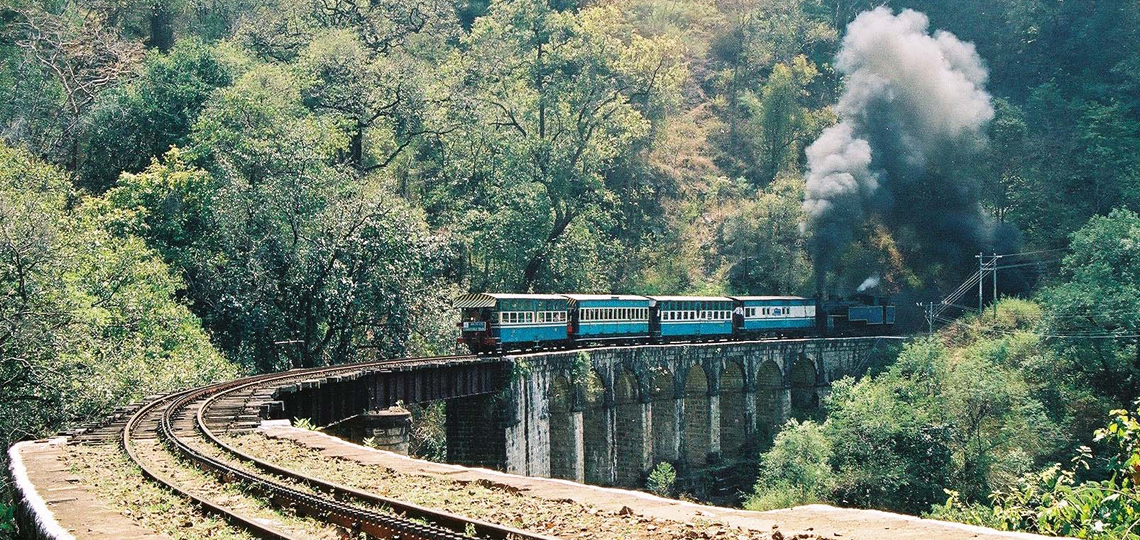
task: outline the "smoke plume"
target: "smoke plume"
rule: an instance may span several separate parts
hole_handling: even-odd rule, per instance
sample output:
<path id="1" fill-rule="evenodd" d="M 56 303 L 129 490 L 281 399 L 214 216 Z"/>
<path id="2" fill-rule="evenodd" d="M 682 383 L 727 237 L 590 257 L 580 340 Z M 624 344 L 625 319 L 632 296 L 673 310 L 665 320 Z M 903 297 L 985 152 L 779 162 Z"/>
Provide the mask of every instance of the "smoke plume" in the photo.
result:
<path id="1" fill-rule="evenodd" d="M 928 17 L 910 9 L 896 15 L 882 7 L 862 13 L 849 25 L 835 64 L 845 79 L 845 89 L 835 109 L 842 121 L 824 131 L 806 150 L 808 168 L 804 206 L 812 233 L 812 245 L 819 281 L 851 239 L 853 229 L 873 214 L 894 231 L 905 227 L 920 246 L 925 258 L 947 259 L 965 255 L 971 260 L 979 248 L 994 246 L 994 223 L 981 211 L 973 167 L 986 144 L 985 129 L 995 114 L 984 86 L 989 73 L 973 46 L 944 31 L 928 32 Z"/>

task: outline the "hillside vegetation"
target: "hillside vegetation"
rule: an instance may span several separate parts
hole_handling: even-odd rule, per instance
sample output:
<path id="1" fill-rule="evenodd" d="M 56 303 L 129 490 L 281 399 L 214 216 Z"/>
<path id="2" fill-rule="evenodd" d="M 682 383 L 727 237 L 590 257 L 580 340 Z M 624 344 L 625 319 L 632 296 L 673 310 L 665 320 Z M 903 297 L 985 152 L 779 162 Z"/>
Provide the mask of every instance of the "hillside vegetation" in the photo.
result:
<path id="1" fill-rule="evenodd" d="M 1035 261 L 1002 274 L 1003 300 L 996 317 L 968 317 L 907 348 L 895 366 L 866 380 L 837 382 L 824 422 L 793 425 L 778 437 L 761 475 L 764 485 L 751 504 L 766 508 L 809 499 L 922 513 L 954 496 L 954 511 L 1027 486 L 1021 478 L 1079 453 L 1110 410 L 1132 406 L 1140 386 L 1140 290 L 1140 1 L 916 0 L 704 0 L 7 0 L 0 11 L 0 361 L 0 443 L 50 433 L 150 393 L 235 375 L 399 355 L 452 352 L 454 345 L 452 298 L 464 291 L 811 294 L 848 294 L 863 282 L 898 297 L 902 327 L 919 327 L 912 300 L 939 298 L 977 268 L 976 251 L 1019 251 Z M 1115 464 L 1103 460 L 1073 472 L 1072 482 L 1111 482 L 1119 501 L 1136 495 Z M 893 32 L 891 59 L 914 52 L 910 67 L 873 65 L 881 32 Z M 1000 517 L 1009 527 L 1102 534 L 1093 527 L 1057 530 L 1048 518 L 1015 519 Z M 1119 414 L 1102 441 L 1117 439 L 1130 417 Z M 866 158 L 851 176 L 838 160 Z M 922 53 L 944 68 L 927 74 Z M 825 151 L 841 135 L 847 152 Z"/>

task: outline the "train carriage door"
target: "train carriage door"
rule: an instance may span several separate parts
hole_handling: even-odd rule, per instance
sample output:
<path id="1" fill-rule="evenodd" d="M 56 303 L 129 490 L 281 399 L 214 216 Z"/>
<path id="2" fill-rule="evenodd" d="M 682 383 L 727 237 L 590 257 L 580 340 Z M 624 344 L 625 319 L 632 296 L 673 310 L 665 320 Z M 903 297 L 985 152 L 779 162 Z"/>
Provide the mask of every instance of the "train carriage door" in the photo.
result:
<path id="1" fill-rule="evenodd" d="M 654 300 L 650 300 L 648 311 L 649 334 L 651 338 L 657 338 L 661 337 L 661 323 L 660 319 L 661 313 L 661 306 Z"/>

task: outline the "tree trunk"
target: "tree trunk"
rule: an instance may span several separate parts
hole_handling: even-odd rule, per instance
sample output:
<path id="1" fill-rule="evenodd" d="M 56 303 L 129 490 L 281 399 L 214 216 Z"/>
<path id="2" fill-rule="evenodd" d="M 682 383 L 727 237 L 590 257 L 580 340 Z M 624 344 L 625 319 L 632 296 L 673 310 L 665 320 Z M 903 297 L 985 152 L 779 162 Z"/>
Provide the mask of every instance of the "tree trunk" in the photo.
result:
<path id="1" fill-rule="evenodd" d="M 576 214 L 571 211 L 560 217 L 556 217 L 554 226 L 546 239 L 542 244 L 539 249 L 531 258 L 525 268 L 522 285 L 525 293 L 529 291 L 535 280 L 538 272 L 546 260 L 548 250 L 564 232 Z"/>
<path id="2" fill-rule="evenodd" d="M 349 161 L 352 166 L 359 171 L 364 171 L 363 156 L 363 126 L 358 124 L 357 128 L 351 138 L 349 151 L 350 151 Z"/>
<path id="3" fill-rule="evenodd" d="M 149 19 L 150 27 L 150 39 L 147 46 L 166 52 L 173 46 L 174 39 L 173 32 L 173 15 L 168 4 L 168 0 L 155 0 L 152 5 Z"/>

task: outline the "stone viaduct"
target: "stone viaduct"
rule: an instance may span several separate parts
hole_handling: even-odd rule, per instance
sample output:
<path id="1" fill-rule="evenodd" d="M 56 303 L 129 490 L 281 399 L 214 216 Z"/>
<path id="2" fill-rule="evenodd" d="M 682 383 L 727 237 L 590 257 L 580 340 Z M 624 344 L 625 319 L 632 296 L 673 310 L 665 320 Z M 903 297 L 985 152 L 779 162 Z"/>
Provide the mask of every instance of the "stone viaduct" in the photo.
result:
<path id="1" fill-rule="evenodd" d="M 871 352 L 891 338 L 837 338 L 771 341 L 632 346 L 506 357 L 513 363 L 515 376 L 511 378 L 504 424 L 504 468 L 508 471 L 535 476 L 564 478 L 599 485 L 641 486 L 648 471 L 657 463 L 666 461 L 690 468 L 700 468 L 711 461 L 739 459 L 768 442 L 778 427 L 790 418 L 811 415 L 828 391 L 832 380 L 864 373 Z"/>
<path id="2" fill-rule="evenodd" d="M 406 403 L 446 399 L 447 460 L 452 463 L 486 467 L 532 476 L 563 478 L 592 484 L 641 487 L 650 468 L 666 460 L 684 471 L 699 470 L 710 464 L 745 459 L 769 443 L 773 434 L 788 418 L 811 416 L 835 379 L 865 373 L 876 349 L 903 338 L 869 337 L 861 338 L 827 338 L 625 346 L 512 355 L 481 361 L 468 377 L 414 371 L 403 374 L 299 385 L 277 396 L 284 416 L 307 416 L 310 410 L 316 424 L 330 424 L 368 410 L 376 411 L 396 403 L 397 396 Z M 458 385 L 451 379 L 475 382 Z"/>

